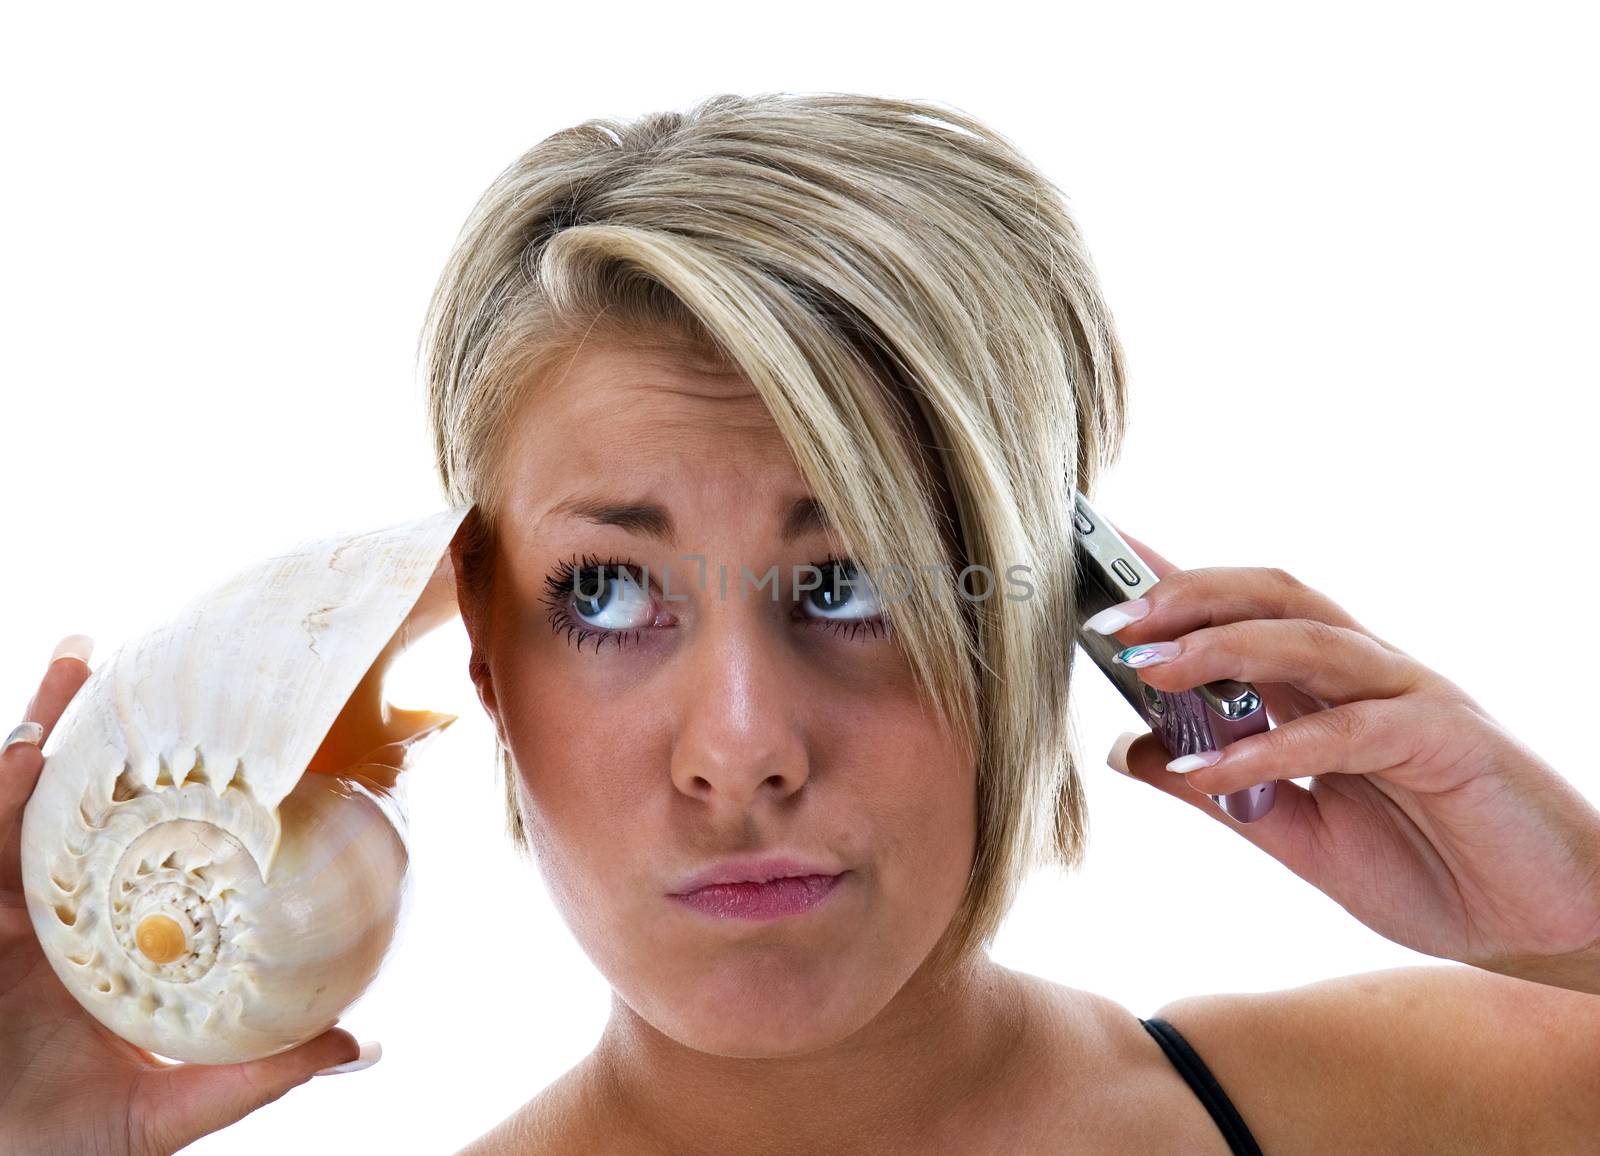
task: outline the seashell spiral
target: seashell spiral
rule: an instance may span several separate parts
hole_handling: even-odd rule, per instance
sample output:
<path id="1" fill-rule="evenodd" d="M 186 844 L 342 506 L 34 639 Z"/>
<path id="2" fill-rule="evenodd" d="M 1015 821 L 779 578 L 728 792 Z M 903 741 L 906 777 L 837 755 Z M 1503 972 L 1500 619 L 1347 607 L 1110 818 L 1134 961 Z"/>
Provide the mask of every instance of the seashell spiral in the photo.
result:
<path id="1" fill-rule="evenodd" d="M 458 613 L 448 544 L 468 511 L 460 508 L 376 531 L 308 542 L 247 569 L 191 602 L 173 621 L 129 642 L 94 672 L 65 709 L 46 743 L 44 768 L 22 817 L 23 886 L 31 921 L 51 968 L 83 1007 L 114 1034 L 160 1056 L 198 1063 L 231 1063 L 277 1054 L 324 1032 L 365 991 L 385 961 L 406 902 L 408 864 L 402 772 L 422 739 L 453 723 L 455 716 L 393 708 L 381 697 L 385 671 L 412 641 Z"/>

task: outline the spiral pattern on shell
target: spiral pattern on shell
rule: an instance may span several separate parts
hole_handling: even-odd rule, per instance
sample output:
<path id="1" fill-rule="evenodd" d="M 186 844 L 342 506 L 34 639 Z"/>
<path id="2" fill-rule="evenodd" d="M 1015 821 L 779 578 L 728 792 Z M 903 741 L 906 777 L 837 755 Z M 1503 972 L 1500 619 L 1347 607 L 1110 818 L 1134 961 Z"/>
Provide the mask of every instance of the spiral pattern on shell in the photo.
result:
<path id="1" fill-rule="evenodd" d="M 278 810 L 284 829 L 271 886 L 236 832 L 259 831 L 270 824 L 237 767 L 219 793 L 198 760 L 179 784 L 164 770 L 149 789 L 120 774 L 109 802 L 86 797 L 74 811 L 75 826 L 49 871 L 56 919 L 83 935 L 104 920 L 111 935 L 91 938 L 65 958 L 81 971 L 74 992 L 113 1015 L 119 1003 L 138 1014 L 119 1029 L 125 1038 L 158 1054 L 224 1063 L 248 1037 L 250 1051 L 271 1055 L 329 1027 L 376 975 L 400 919 L 408 854 L 394 808 L 380 805 L 382 786 L 356 777 L 305 775 Z M 198 1043 L 219 1028 L 225 1047 L 215 1053 Z M 305 990 L 308 974 L 320 981 Z"/>

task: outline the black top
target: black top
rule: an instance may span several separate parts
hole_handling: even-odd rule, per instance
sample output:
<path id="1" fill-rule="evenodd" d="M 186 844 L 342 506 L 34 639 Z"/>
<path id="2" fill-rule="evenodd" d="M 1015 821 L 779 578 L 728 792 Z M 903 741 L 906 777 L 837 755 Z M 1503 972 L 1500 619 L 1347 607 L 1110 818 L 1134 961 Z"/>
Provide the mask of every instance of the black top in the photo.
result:
<path id="1" fill-rule="evenodd" d="M 1261 1150 L 1233 1104 L 1209 1069 L 1185 1038 L 1169 1023 L 1157 1016 L 1139 1021 L 1160 1045 L 1167 1056 L 1204 1105 L 1224 1136 L 1234 1156 L 1262 1156 Z"/>

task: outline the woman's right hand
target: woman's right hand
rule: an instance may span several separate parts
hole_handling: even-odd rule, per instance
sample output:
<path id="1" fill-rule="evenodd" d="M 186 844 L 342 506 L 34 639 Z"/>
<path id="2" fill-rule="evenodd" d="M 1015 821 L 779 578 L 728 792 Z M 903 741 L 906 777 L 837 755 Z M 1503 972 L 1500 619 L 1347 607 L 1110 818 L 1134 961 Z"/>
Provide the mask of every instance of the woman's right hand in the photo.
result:
<path id="1" fill-rule="evenodd" d="M 333 1028 L 296 1048 L 259 1060 L 228 1065 L 169 1064 L 111 1032 L 86 1012 L 57 978 L 35 935 L 24 899 L 20 855 L 22 814 L 44 764 L 40 748 L 66 706 L 90 675 L 88 639 L 76 635 L 59 645 L 24 718 L 37 726 L 23 726 L 0 754 L 0 1152 L 70 1156 L 144 1156 L 171 1153 L 273 1101 L 322 1070 L 357 1059 L 360 1048 L 351 1033 Z"/>

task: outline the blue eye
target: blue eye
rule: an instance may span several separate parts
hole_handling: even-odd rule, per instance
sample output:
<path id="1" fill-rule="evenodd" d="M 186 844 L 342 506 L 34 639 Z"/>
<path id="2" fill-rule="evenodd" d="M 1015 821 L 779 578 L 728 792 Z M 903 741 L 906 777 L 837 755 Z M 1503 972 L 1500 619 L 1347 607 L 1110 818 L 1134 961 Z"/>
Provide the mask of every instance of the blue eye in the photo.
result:
<path id="1" fill-rule="evenodd" d="M 562 563 L 546 579 L 545 603 L 550 607 L 549 618 L 553 631 L 566 633 L 569 642 L 581 649 L 584 641 L 593 638 L 597 649 L 610 640 L 620 649 L 627 639 L 637 640 L 642 630 L 651 626 L 657 617 L 655 601 L 648 588 L 644 571 L 633 563 L 615 558 L 603 561 L 588 555 Z M 814 567 L 820 574 L 820 584 L 803 592 L 800 618 L 809 627 L 856 636 L 866 630 L 876 637 L 888 632 L 875 589 L 865 577 L 859 575 L 853 562 L 830 557 Z M 815 580 L 806 570 L 807 580 Z"/>
<path id="2" fill-rule="evenodd" d="M 848 560 L 830 558 L 816 568 L 821 572 L 821 584 L 805 592 L 804 604 L 807 609 L 814 609 L 822 613 L 828 621 L 851 623 L 863 623 L 881 616 L 882 612 L 875 587 L 866 576 L 860 574 L 854 563 Z"/>
<path id="3" fill-rule="evenodd" d="M 574 641 L 580 650 L 588 637 L 596 639 L 596 649 L 610 639 L 620 648 L 626 638 L 652 623 L 655 617 L 654 601 L 645 585 L 642 571 L 632 563 L 616 559 L 602 560 L 586 555 L 582 560 L 564 562 L 546 578 L 545 602 L 550 608 L 550 623 L 556 632 L 566 631 L 570 643 Z"/>
<path id="4" fill-rule="evenodd" d="M 629 569 L 603 565 L 593 570 L 579 571 L 573 586 L 573 608 L 579 618 L 587 624 L 605 630 L 628 630 L 642 628 L 653 618 L 653 600 L 641 582 Z"/>

